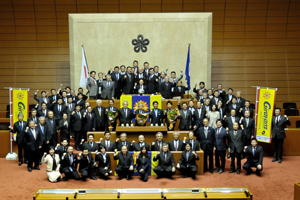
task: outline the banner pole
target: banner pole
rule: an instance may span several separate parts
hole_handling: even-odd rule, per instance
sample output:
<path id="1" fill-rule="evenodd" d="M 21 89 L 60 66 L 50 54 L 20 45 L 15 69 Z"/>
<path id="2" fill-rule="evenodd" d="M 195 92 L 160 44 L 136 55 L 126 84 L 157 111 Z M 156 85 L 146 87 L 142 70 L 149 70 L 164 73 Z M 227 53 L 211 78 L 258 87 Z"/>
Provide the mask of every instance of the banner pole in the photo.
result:
<path id="1" fill-rule="evenodd" d="M 9 101 L 10 107 L 9 105 L 10 109 L 10 125 L 12 128 L 12 110 L 11 112 L 12 108 L 11 110 L 12 106 L 12 97 L 11 96 L 12 88 L 9 88 Z M 10 154 L 14 153 L 12 151 L 12 141 L 13 141 L 12 137 L 12 133 L 10 130 Z"/>

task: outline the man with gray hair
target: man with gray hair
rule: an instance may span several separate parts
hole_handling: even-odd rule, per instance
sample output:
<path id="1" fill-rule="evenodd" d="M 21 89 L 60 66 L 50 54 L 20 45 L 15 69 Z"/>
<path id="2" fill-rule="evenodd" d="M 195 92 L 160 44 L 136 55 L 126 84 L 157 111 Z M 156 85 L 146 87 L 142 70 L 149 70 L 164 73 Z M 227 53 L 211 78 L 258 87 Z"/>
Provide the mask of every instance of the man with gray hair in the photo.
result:
<path id="1" fill-rule="evenodd" d="M 120 122 L 120 125 L 122 125 L 126 126 L 126 124 L 131 125 L 131 121 L 134 115 L 133 114 L 131 109 L 129 108 L 128 107 L 128 101 L 123 101 L 123 108 L 119 109 L 118 113 L 118 117 Z"/>
<path id="2" fill-rule="evenodd" d="M 28 163 L 27 162 L 27 156 L 26 147 L 26 143 L 24 139 L 25 137 L 25 130 L 28 125 L 29 124 L 25 121 L 23 121 L 24 115 L 21 113 L 19 113 L 18 116 L 18 121 L 14 123 L 13 128 L 10 126 L 8 127 L 12 133 L 17 133 L 16 136 L 16 142 L 18 146 L 18 150 L 19 166 L 23 164 L 23 149 L 24 151 L 24 162 Z"/>
<path id="3" fill-rule="evenodd" d="M 91 71 L 90 73 L 90 77 L 88 77 L 87 82 L 87 84 L 89 89 L 88 93 L 89 91 L 89 99 L 96 99 L 97 91 L 98 87 L 95 77 L 96 73 L 95 71 Z"/>
<path id="4" fill-rule="evenodd" d="M 51 146 L 55 146 L 57 143 L 57 131 L 58 133 L 57 126 L 57 120 L 54 116 L 53 111 L 49 111 L 48 114 L 48 118 L 45 119 L 45 122 L 47 126 L 46 137 L 46 142 L 49 148 Z"/>
<path id="5" fill-rule="evenodd" d="M 174 130 L 173 135 L 174 140 L 170 141 L 169 140 L 168 146 L 169 144 L 169 150 L 172 151 L 183 151 L 185 146 L 182 140 L 179 140 L 180 133 L 176 131 L 175 132 Z"/>
<path id="6" fill-rule="evenodd" d="M 111 75 L 109 74 L 107 74 L 106 79 L 106 81 L 102 81 L 104 82 L 100 83 L 100 87 L 102 88 L 102 95 L 101 95 L 103 99 L 114 99 L 115 88 L 115 84 L 111 79 Z"/>
<path id="7" fill-rule="evenodd" d="M 134 117 L 135 119 L 137 115 L 140 114 L 146 113 L 146 111 L 144 109 L 144 104 L 143 103 L 139 103 L 138 105 L 138 109 L 134 112 Z M 135 125 L 137 126 L 141 126 L 136 122 Z M 145 122 L 144 127 L 146 124 Z"/>
<path id="8" fill-rule="evenodd" d="M 245 104 L 245 99 L 241 97 L 241 91 L 237 91 L 236 93 L 236 97 L 237 103 L 238 104 L 240 108 L 244 108 Z"/>
<path id="9" fill-rule="evenodd" d="M 94 109 L 93 107 L 92 113 L 94 113 L 96 118 L 96 131 L 105 131 L 105 107 L 102 106 L 102 100 L 98 99 L 96 102 L 97 105 Z"/>
<path id="10" fill-rule="evenodd" d="M 121 151 L 122 147 L 122 146 L 126 146 L 129 151 L 133 150 L 133 145 L 135 142 L 133 139 L 132 143 L 128 141 L 127 140 L 127 135 L 126 133 L 122 133 L 120 134 L 120 138 L 121 139 L 117 138 L 114 144 L 115 145 L 114 149 L 118 149 L 116 150 Z"/>
<path id="11" fill-rule="evenodd" d="M 163 144 L 162 150 L 157 152 L 153 159 L 153 161 L 155 161 L 159 160 L 159 165 L 154 168 L 154 172 L 158 175 L 157 176 L 158 179 L 164 176 L 170 179 L 172 179 L 172 175 L 174 174 L 176 170 L 175 167 L 175 163 L 174 158 L 172 153 L 168 151 L 168 144 Z"/>
<path id="12" fill-rule="evenodd" d="M 156 141 L 152 142 L 151 147 L 151 151 L 161 151 L 162 149 L 163 144 L 168 144 L 164 141 L 163 140 L 163 134 L 161 132 L 157 132 L 156 135 Z"/>

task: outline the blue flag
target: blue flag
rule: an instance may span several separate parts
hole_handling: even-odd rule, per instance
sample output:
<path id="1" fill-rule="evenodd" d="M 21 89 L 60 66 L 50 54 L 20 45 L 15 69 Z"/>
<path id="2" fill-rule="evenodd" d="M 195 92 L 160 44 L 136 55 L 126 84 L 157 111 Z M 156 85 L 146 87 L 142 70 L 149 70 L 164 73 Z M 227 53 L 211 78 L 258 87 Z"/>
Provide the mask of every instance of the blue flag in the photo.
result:
<path id="1" fill-rule="evenodd" d="M 189 45 L 188 50 L 187 57 L 186 68 L 185 72 L 187 84 L 188 86 L 188 90 L 190 90 L 190 70 L 189 66 L 190 62 L 190 47 Z"/>

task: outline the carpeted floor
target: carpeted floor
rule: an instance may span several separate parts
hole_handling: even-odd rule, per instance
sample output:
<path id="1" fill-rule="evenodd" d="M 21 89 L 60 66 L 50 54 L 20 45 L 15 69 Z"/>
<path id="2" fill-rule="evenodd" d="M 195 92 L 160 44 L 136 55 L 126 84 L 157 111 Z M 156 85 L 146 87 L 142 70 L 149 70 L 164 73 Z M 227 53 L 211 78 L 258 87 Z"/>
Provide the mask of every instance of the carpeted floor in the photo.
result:
<path id="1" fill-rule="evenodd" d="M 300 176 L 298 172 L 300 161 L 300 156 L 289 156 L 283 158 L 283 163 L 280 164 L 271 162 L 271 157 L 264 158 L 263 165 L 264 169 L 260 178 L 254 174 L 247 176 L 244 170 L 240 175 L 228 173 L 230 163 L 230 159 L 226 161 L 226 171 L 222 174 L 213 173 L 215 174 L 206 173 L 202 176 L 198 176 L 196 180 L 192 180 L 191 178 L 184 179 L 179 176 L 175 176 L 173 180 L 163 178 L 158 180 L 153 176 L 145 183 L 141 181 L 136 177 L 129 181 L 125 179 L 119 181 L 116 177 L 112 177 L 111 180 L 104 181 L 99 179 L 95 181 L 90 179 L 85 182 L 81 181 L 70 180 L 66 182 L 50 183 L 47 179 L 45 168 L 45 164 L 41 165 L 41 171 L 33 170 L 30 174 L 27 170 L 27 165 L 18 166 L 18 161 L 7 161 L 3 158 L 0 159 L 0 185 L 1 191 L 0 199 L 32 199 L 33 195 L 38 188 L 135 188 L 180 187 L 248 187 L 253 194 L 254 200 L 293 200 L 294 184 L 295 183 L 300 181 Z M 246 161 L 243 159 L 242 163 Z"/>

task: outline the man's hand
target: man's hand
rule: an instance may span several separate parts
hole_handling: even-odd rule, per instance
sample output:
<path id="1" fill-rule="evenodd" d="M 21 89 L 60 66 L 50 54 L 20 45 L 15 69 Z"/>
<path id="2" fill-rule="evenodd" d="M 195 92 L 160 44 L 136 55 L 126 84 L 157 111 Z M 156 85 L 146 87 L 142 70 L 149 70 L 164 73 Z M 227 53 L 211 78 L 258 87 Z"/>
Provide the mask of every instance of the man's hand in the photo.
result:
<path id="1" fill-rule="evenodd" d="M 44 157 L 48 154 L 45 152 L 43 156 Z"/>
<path id="2" fill-rule="evenodd" d="M 115 149 L 114 151 L 116 154 L 117 150 L 117 149 Z"/>
<path id="3" fill-rule="evenodd" d="M 251 136 L 251 139 L 255 137 L 253 136 Z"/>
<path id="4" fill-rule="evenodd" d="M 182 73 L 183 71 L 181 68 L 180 72 Z"/>
<path id="5" fill-rule="evenodd" d="M 56 102 L 57 101 L 53 101 L 52 104 L 55 104 Z"/>
<path id="6" fill-rule="evenodd" d="M 285 115 L 284 116 L 287 120 L 287 115 Z"/>
<path id="7" fill-rule="evenodd" d="M 143 172 L 145 170 L 142 169 L 138 172 Z"/>
<path id="8" fill-rule="evenodd" d="M 180 165 L 178 164 L 177 163 L 177 168 L 180 169 Z"/>
<path id="9" fill-rule="evenodd" d="M 137 83 L 135 83 L 135 86 L 137 86 Z"/>
<path id="10" fill-rule="evenodd" d="M 91 129 L 94 131 L 95 131 L 95 128 Z"/>
<path id="11" fill-rule="evenodd" d="M 109 168 L 107 167 L 103 168 L 106 170 Z"/>
<path id="12" fill-rule="evenodd" d="M 160 154 L 160 151 L 159 151 L 155 154 L 158 155 Z"/>
<path id="13" fill-rule="evenodd" d="M 223 119 L 224 119 L 228 116 L 224 115 Z"/>
<path id="14" fill-rule="evenodd" d="M 197 85 L 198 84 L 195 84 L 195 88 Z"/>
<path id="15" fill-rule="evenodd" d="M 241 117 L 241 121 L 245 118 Z"/>
<path id="16" fill-rule="evenodd" d="M 168 113 L 166 112 L 168 111 L 164 110 L 164 114 Z"/>
<path id="17" fill-rule="evenodd" d="M 154 111 L 152 110 L 154 109 L 150 110 L 150 114 Z"/>
<path id="18" fill-rule="evenodd" d="M 82 144 L 84 141 L 84 139 L 82 139 L 81 142 Z"/>
<path id="19" fill-rule="evenodd" d="M 98 151 L 98 150 L 96 150 L 95 152 L 97 155 Z"/>
<path id="20" fill-rule="evenodd" d="M 56 148 L 60 146 L 59 142 L 58 144 L 57 142 Z"/>
<path id="21" fill-rule="evenodd" d="M 39 149 L 43 148 L 41 147 L 43 146 L 39 146 Z"/>
<path id="22" fill-rule="evenodd" d="M 67 156 L 66 155 L 66 153 L 63 153 L 63 157 Z"/>
<path id="23" fill-rule="evenodd" d="M 192 153 L 195 157 L 196 156 L 196 152 L 194 151 L 192 151 Z"/>
<path id="24" fill-rule="evenodd" d="M 166 68 L 166 73 L 168 70 L 168 68 Z"/>
<path id="25" fill-rule="evenodd" d="M 229 104 L 230 101 L 229 100 L 225 103 L 228 104 Z"/>
<path id="26" fill-rule="evenodd" d="M 213 151 L 216 151 L 216 147 L 215 148 L 214 146 Z"/>
<path id="27" fill-rule="evenodd" d="M 106 114 L 108 111 L 108 109 L 105 109 Z"/>
<path id="28" fill-rule="evenodd" d="M 260 170 L 262 169 L 262 166 L 261 165 L 257 165 L 257 169 Z"/>
<path id="29" fill-rule="evenodd" d="M 135 142 L 135 140 L 133 140 L 132 143 L 133 145 Z"/>
<path id="30" fill-rule="evenodd" d="M 197 128 L 197 126 L 195 124 L 193 128 L 195 131 Z"/>
<path id="31" fill-rule="evenodd" d="M 226 132 L 230 131 L 229 130 L 228 126 L 227 128 L 226 126 Z"/>
<path id="32" fill-rule="evenodd" d="M 49 144 L 49 141 L 45 142 L 48 144 Z"/>
<path id="33" fill-rule="evenodd" d="M 156 145 L 155 144 L 155 142 L 152 142 L 152 146 Z"/>
<path id="34" fill-rule="evenodd" d="M 156 79 L 156 82 L 158 82 L 158 79 Z"/>
<path id="35" fill-rule="evenodd" d="M 183 139 L 184 142 L 187 138 L 188 137 L 184 137 L 184 141 Z"/>
<path id="36" fill-rule="evenodd" d="M 26 131 L 28 131 L 29 127 L 26 127 Z"/>
<path id="37" fill-rule="evenodd" d="M 241 125 L 241 129 L 244 129 L 244 127 L 241 123 L 240 127 Z"/>
<path id="38" fill-rule="evenodd" d="M 113 98 L 112 96 L 112 100 L 115 100 L 114 96 Z"/>
<path id="39" fill-rule="evenodd" d="M 176 167 L 172 167 L 172 172 L 175 172 L 176 169 L 174 168 Z"/>
<path id="40" fill-rule="evenodd" d="M 8 127 L 11 131 L 11 126 L 9 126 Z"/>
<path id="41" fill-rule="evenodd" d="M 75 113 L 75 111 L 73 111 L 72 114 L 73 116 Z"/>
<path id="42" fill-rule="evenodd" d="M 193 128 L 191 127 L 193 126 L 189 126 L 189 129 Z"/>
<path id="43" fill-rule="evenodd" d="M 104 138 L 100 138 L 100 144 L 101 142 L 103 139 Z"/>
<path id="44" fill-rule="evenodd" d="M 247 150 L 247 146 L 244 146 L 244 150 Z"/>
<path id="45" fill-rule="evenodd" d="M 129 170 L 132 171 L 133 171 L 133 166 L 130 166 Z"/>
<path id="46" fill-rule="evenodd" d="M 116 141 L 117 143 L 119 140 L 119 138 L 117 138 Z"/>
<path id="47" fill-rule="evenodd" d="M 81 151 L 79 154 L 79 157 L 81 157 L 82 153 Z"/>
<path id="48" fill-rule="evenodd" d="M 68 122 L 64 122 L 64 127 L 67 123 Z"/>
<path id="49" fill-rule="evenodd" d="M 94 165 L 95 166 L 98 164 L 95 162 Z"/>
<path id="50" fill-rule="evenodd" d="M 36 90 L 36 93 L 40 92 L 38 91 L 40 90 Z"/>
<path id="51" fill-rule="evenodd" d="M 84 118 L 86 115 L 86 111 L 84 114 Z"/>
<path id="52" fill-rule="evenodd" d="M 182 102 L 179 100 L 178 103 L 179 104 Z"/>
<path id="53" fill-rule="evenodd" d="M 240 113 L 243 109 L 244 108 L 240 108 Z"/>
<path id="54" fill-rule="evenodd" d="M 124 79 L 128 78 L 127 77 L 127 75 L 124 75 Z"/>
<path id="55" fill-rule="evenodd" d="M 230 152 L 230 148 L 228 148 L 228 152 Z"/>

